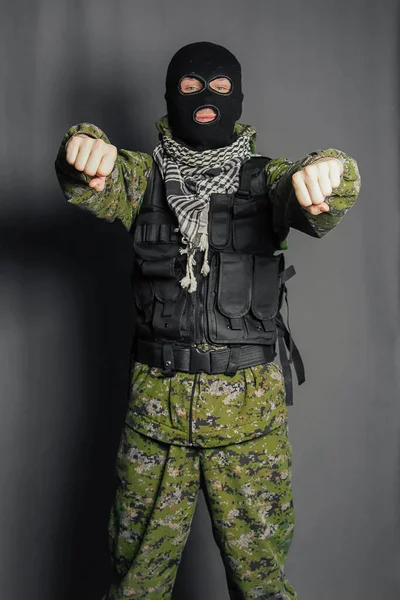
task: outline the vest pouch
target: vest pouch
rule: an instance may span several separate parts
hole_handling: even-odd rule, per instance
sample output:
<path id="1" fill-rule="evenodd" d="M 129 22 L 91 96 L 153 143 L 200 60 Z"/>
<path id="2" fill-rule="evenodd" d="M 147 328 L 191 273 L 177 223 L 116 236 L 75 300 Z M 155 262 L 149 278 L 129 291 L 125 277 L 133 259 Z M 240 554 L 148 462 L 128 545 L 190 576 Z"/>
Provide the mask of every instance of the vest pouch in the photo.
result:
<path id="1" fill-rule="evenodd" d="M 182 274 L 178 275 L 176 269 L 178 261 L 173 258 L 168 260 L 152 261 L 152 263 L 159 262 L 157 266 L 160 270 L 160 275 L 152 280 L 154 290 L 155 300 L 152 324 L 155 337 L 163 340 L 178 339 L 185 335 L 185 325 L 182 318 L 186 304 L 186 299 L 187 295 L 179 283 Z M 154 265 L 152 264 L 150 268 L 154 273 Z"/>
<path id="2" fill-rule="evenodd" d="M 171 280 L 174 291 L 176 286 L 173 285 L 173 279 L 175 276 L 175 258 L 156 260 L 144 260 L 136 256 L 134 267 L 134 285 L 133 285 L 136 303 L 139 309 L 143 310 L 151 304 L 158 292 L 158 297 L 162 298 L 163 292 L 161 283 L 164 279 Z M 174 296 L 175 300 L 177 296 L 176 291 Z M 168 288 L 164 293 L 168 293 Z"/>
<path id="3" fill-rule="evenodd" d="M 219 277 L 218 306 L 220 312 L 229 318 L 237 319 L 244 316 L 250 310 L 251 298 L 252 269 L 253 257 L 244 254 L 242 255 L 234 253 L 222 253 L 220 256 Z"/>
<path id="4" fill-rule="evenodd" d="M 245 315 L 249 312 L 251 305 L 253 262 L 253 255 L 230 253 L 215 254 L 211 262 L 209 293 L 208 298 L 208 310 L 209 336 L 211 341 L 215 343 L 236 343 L 247 340 L 247 333 Z"/>
<path id="5" fill-rule="evenodd" d="M 263 196 L 262 198 L 250 200 L 246 199 L 235 198 L 233 209 L 233 247 L 237 252 L 262 253 L 262 252 L 272 254 L 273 252 L 267 231 L 268 227 L 268 209 L 266 200 Z"/>
<path id="6" fill-rule="evenodd" d="M 210 278 L 208 290 L 207 305 L 208 335 L 210 342 L 220 344 L 250 344 L 271 345 L 276 342 L 277 336 L 275 317 L 279 309 L 280 289 L 280 273 L 283 261 L 283 254 L 276 256 L 268 256 L 233 253 L 222 253 L 213 255 L 211 263 Z"/>
<path id="7" fill-rule="evenodd" d="M 275 256 L 254 256 L 254 270 L 252 300 L 252 313 L 258 319 L 266 333 L 270 332 L 273 336 L 276 332 L 276 325 L 274 319 L 279 309 L 281 296 L 280 273 L 284 265 L 284 256 L 282 254 Z"/>
<path id="8" fill-rule="evenodd" d="M 186 306 L 187 295 L 176 278 L 171 279 L 157 280 L 153 281 L 155 297 L 155 301 L 152 324 L 154 336 L 159 339 L 179 339 L 186 335 L 186 325 L 183 318 L 183 314 Z"/>
<path id="9" fill-rule="evenodd" d="M 186 333 L 183 321 L 183 314 L 186 302 L 186 295 L 179 282 L 182 276 L 183 267 L 179 258 L 174 257 L 149 260 L 144 260 L 136 255 L 135 260 L 136 275 L 134 279 L 134 290 L 136 305 L 139 310 L 138 317 L 145 323 L 151 324 L 151 336 L 163 340 L 177 339 Z"/>
<path id="10" fill-rule="evenodd" d="M 219 194 L 211 194 L 210 199 L 210 243 L 215 249 L 222 250 L 228 247 L 231 243 L 231 231 L 232 211 L 233 197 Z"/>

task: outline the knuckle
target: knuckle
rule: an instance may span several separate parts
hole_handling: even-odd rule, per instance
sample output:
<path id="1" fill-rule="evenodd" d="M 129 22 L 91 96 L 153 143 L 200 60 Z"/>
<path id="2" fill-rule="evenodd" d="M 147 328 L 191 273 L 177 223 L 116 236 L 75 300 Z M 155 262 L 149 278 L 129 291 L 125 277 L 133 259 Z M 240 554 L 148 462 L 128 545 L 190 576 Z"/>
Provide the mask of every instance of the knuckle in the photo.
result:
<path id="1" fill-rule="evenodd" d="M 300 170 L 292 175 L 292 182 L 295 186 L 301 180 L 302 176 Z"/>
<path id="2" fill-rule="evenodd" d="M 104 144 L 104 141 L 98 138 L 93 141 L 93 148 L 99 149 L 97 148 L 102 148 Z"/>
<path id="3" fill-rule="evenodd" d="M 314 165 L 307 165 L 303 170 L 306 176 L 310 178 L 314 177 L 316 175 L 317 171 L 317 167 Z"/>
<path id="4" fill-rule="evenodd" d="M 83 140 L 83 138 L 82 137 L 78 135 L 74 135 L 67 143 L 67 149 L 71 148 L 79 148 Z"/>
<path id="5" fill-rule="evenodd" d="M 79 145 L 79 138 L 76 136 L 72 136 L 67 142 L 66 147 L 67 149 L 71 147 L 76 146 L 78 143 Z"/>

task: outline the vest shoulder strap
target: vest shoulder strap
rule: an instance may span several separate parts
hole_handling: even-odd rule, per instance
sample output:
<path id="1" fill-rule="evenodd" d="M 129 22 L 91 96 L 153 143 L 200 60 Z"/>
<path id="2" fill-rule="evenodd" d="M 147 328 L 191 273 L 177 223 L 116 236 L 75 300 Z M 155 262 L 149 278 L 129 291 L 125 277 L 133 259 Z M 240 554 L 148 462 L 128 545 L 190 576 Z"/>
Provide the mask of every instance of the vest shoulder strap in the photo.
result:
<path id="1" fill-rule="evenodd" d="M 144 212 L 151 211 L 164 208 L 165 184 L 158 165 L 154 159 L 153 160 L 152 167 L 141 206 L 141 210 Z"/>
<path id="2" fill-rule="evenodd" d="M 239 188 L 236 194 L 239 197 L 246 198 L 250 198 L 251 182 L 252 176 L 264 168 L 272 159 L 268 157 L 262 156 L 256 156 L 250 158 L 242 164 L 240 172 Z"/>

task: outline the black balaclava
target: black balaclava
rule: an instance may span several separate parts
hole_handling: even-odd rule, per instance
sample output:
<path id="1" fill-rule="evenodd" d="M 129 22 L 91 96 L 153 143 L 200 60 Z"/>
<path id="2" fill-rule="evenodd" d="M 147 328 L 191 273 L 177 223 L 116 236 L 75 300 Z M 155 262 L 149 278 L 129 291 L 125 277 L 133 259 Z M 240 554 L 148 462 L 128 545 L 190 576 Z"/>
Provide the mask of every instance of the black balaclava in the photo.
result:
<path id="1" fill-rule="evenodd" d="M 167 103 L 168 121 L 173 137 L 190 148 L 199 151 L 218 148 L 229 145 L 235 141 L 234 124 L 241 117 L 243 96 L 241 86 L 241 65 L 232 53 L 222 46 L 208 42 L 197 42 L 185 46 L 178 50 L 171 60 L 167 70 L 165 99 Z M 179 82 L 186 76 L 199 78 L 203 83 L 203 87 L 200 91 L 192 93 L 184 93 L 180 91 Z M 214 78 L 225 77 L 231 81 L 231 89 L 229 93 L 222 94 L 210 88 L 209 84 Z M 199 123 L 195 121 L 194 114 L 201 108 L 211 107 L 217 114 L 217 118 L 208 123 Z"/>

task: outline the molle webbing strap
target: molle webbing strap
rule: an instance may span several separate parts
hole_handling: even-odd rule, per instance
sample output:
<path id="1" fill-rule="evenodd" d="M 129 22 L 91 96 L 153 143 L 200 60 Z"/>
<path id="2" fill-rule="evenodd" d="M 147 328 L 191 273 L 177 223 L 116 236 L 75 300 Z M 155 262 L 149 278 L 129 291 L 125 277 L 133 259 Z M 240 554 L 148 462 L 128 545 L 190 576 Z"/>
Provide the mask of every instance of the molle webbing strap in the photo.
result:
<path id="1" fill-rule="evenodd" d="M 285 381 L 286 399 L 286 404 L 293 405 L 293 391 L 291 365 L 293 363 L 296 373 L 299 386 L 305 381 L 305 374 L 304 365 L 300 354 L 291 334 L 289 320 L 289 307 L 287 293 L 286 282 L 296 273 L 292 264 L 280 273 L 281 284 L 284 295 L 287 308 L 287 328 L 284 322 L 282 315 L 279 310 L 277 314 L 276 320 L 278 331 L 278 338 L 279 354 Z M 289 351 L 289 357 L 286 353 L 286 347 Z"/>
<path id="2" fill-rule="evenodd" d="M 281 282 L 284 284 L 287 281 L 292 277 L 294 276 L 296 272 L 294 267 L 295 266 L 291 265 L 290 266 L 280 273 Z"/>
<path id="3" fill-rule="evenodd" d="M 291 364 L 293 363 L 296 373 L 299 386 L 305 381 L 305 374 L 304 365 L 299 351 L 292 337 L 283 320 L 283 317 L 279 311 L 276 319 L 278 331 L 278 337 L 279 355 L 282 367 L 284 377 L 286 394 L 286 405 L 293 405 L 293 394 L 292 379 Z M 290 353 L 288 358 L 286 352 L 285 343 Z"/>
<path id="4" fill-rule="evenodd" d="M 286 396 L 286 405 L 293 405 L 293 393 L 292 374 L 289 361 L 287 357 L 284 342 L 283 337 L 280 332 L 278 324 L 278 339 L 279 355 L 283 373 L 284 379 L 285 388 Z"/>

